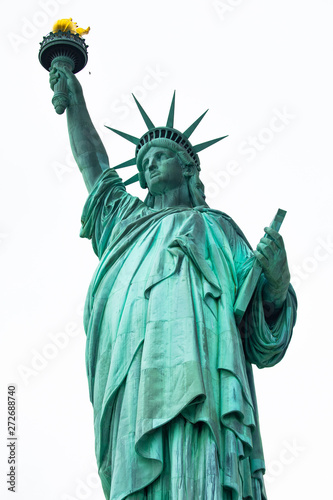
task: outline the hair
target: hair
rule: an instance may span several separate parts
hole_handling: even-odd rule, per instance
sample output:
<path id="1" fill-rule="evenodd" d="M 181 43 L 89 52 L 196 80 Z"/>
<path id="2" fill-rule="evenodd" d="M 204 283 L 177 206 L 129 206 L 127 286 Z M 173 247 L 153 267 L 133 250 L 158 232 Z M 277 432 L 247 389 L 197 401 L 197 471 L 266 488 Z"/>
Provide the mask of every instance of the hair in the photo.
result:
<path id="1" fill-rule="evenodd" d="M 190 159 L 188 154 L 184 151 L 179 151 L 175 152 L 173 151 L 181 166 L 183 173 L 185 179 L 188 187 L 189 194 L 192 207 L 203 206 L 209 207 L 205 201 L 204 186 L 199 176 L 199 170 L 195 163 Z M 145 204 L 149 207 L 153 209 L 155 196 L 149 192 L 145 200 Z"/>

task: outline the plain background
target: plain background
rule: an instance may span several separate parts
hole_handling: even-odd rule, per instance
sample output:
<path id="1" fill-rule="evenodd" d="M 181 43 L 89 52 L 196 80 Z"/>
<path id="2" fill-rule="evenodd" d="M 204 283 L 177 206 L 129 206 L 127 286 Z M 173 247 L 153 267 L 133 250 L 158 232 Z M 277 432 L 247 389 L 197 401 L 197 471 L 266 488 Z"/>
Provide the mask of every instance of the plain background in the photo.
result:
<path id="1" fill-rule="evenodd" d="M 255 371 L 262 434 L 267 466 L 267 489 L 269 500 L 329 498 L 331 487 L 332 358 L 331 289 L 333 255 L 332 200 L 332 77 L 331 62 L 333 5 L 328 1 L 200 0 L 138 1 L 18 0 L 6 4 L 2 36 L 2 136 L 0 236 L 1 282 L 0 497 L 15 498 L 6 488 L 7 458 L 6 388 L 9 383 L 17 384 L 18 445 L 17 500 L 100 500 L 104 498 L 96 475 L 92 408 L 89 401 L 84 360 L 85 338 L 82 326 L 82 308 L 89 283 L 97 262 L 89 241 L 79 238 L 80 218 L 87 192 L 71 155 L 64 116 L 57 116 L 52 105 L 47 73 L 38 62 L 39 43 L 57 19 L 71 17 L 85 28 L 90 24 L 88 65 L 78 76 L 84 88 L 87 104 L 114 166 L 134 156 L 134 146 L 104 128 L 105 124 L 139 137 L 147 130 L 130 96 L 133 91 L 157 126 L 165 123 L 173 91 L 177 89 L 175 127 L 184 131 L 204 110 L 211 109 L 191 138 L 193 145 L 229 133 L 229 137 L 200 154 L 203 175 L 209 206 L 227 213 L 238 223 L 254 247 L 279 207 L 288 211 L 282 230 L 299 303 L 299 316 L 291 345 L 283 361 L 275 368 Z M 134 185 L 129 192 L 144 198 L 145 193 Z M 135 166 L 123 174 L 124 180 L 135 173 Z"/>

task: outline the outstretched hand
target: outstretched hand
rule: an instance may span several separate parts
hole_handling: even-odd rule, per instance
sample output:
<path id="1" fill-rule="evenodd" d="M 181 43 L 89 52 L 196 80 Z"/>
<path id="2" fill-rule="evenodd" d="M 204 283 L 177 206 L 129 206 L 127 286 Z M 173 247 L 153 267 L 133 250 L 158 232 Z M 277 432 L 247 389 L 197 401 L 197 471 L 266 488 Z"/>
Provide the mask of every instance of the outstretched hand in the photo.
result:
<path id="1" fill-rule="evenodd" d="M 83 93 L 82 88 L 80 83 L 74 74 L 70 70 L 65 67 L 53 67 L 49 73 L 49 80 L 51 89 L 54 91 L 55 86 L 60 80 L 62 78 L 66 80 L 70 105 L 75 104 L 80 104 L 83 100 Z"/>
<path id="2" fill-rule="evenodd" d="M 266 227 L 264 229 L 267 236 L 262 238 L 261 239 L 254 254 L 261 265 L 265 276 L 267 280 L 267 285 L 265 291 L 265 299 L 276 303 L 276 305 L 281 306 L 285 299 L 290 281 L 290 275 L 285 248 L 282 236 L 272 228 Z"/>

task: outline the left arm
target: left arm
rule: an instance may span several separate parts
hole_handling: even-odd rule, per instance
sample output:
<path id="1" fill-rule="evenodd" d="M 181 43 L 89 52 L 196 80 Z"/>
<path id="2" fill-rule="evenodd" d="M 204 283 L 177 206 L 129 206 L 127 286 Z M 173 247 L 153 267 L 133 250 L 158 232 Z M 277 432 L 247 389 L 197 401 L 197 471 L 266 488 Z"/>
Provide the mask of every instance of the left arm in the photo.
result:
<path id="1" fill-rule="evenodd" d="M 291 339 L 293 329 L 296 319 L 297 302 L 294 290 L 290 284 L 290 275 L 283 240 L 277 231 L 270 228 L 265 228 L 266 233 L 269 237 L 262 238 L 254 254 L 262 266 L 263 270 L 256 289 L 240 324 L 239 328 L 242 339 L 245 357 L 250 363 L 254 363 L 260 368 L 275 366 L 284 356 Z M 239 283 L 238 288 L 239 290 L 252 265 L 251 252 L 243 238 L 234 232 L 231 240 L 235 265 Z"/>
<path id="2" fill-rule="evenodd" d="M 282 236 L 272 228 L 265 227 L 266 236 L 261 239 L 254 254 L 261 265 L 266 281 L 262 290 L 262 298 L 265 305 L 264 309 L 266 318 L 270 324 L 277 317 L 286 299 L 290 282 L 290 275 L 285 248 Z"/>

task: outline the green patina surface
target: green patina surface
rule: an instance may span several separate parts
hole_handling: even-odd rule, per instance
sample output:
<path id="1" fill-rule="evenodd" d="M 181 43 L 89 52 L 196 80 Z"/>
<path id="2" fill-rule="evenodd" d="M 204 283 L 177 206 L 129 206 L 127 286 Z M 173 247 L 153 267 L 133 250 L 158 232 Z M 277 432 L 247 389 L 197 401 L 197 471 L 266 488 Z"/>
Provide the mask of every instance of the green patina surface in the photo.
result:
<path id="1" fill-rule="evenodd" d="M 90 193 L 83 211 L 81 237 L 90 238 L 99 262 L 88 292 L 84 320 L 87 337 L 86 361 L 90 395 L 93 406 L 98 468 L 106 498 L 114 500 L 130 499 L 266 499 L 263 479 L 264 463 L 251 363 L 261 368 L 276 365 L 285 354 L 296 318 L 296 298 L 289 281 L 289 272 L 282 238 L 273 228 L 266 228 L 267 239 L 263 237 L 254 253 L 238 226 L 225 213 L 207 207 L 197 164 L 186 151 L 153 135 L 149 145 L 140 156 L 140 182 L 149 188 L 145 202 L 130 195 L 115 170 L 110 169 L 107 154 L 90 119 L 79 82 L 68 69 L 54 68 L 50 74 L 52 88 L 61 79 L 67 82 L 69 100 L 67 119 L 72 150 Z M 237 326 L 234 314 L 234 303 L 255 259 L 260 262 L 263 272 L 241 323 Z M 150 130 L 156 130 L 151 121 L 145 120 Z M 172 128 L 173 124 L 169 113 L 168 126 Z"/>

